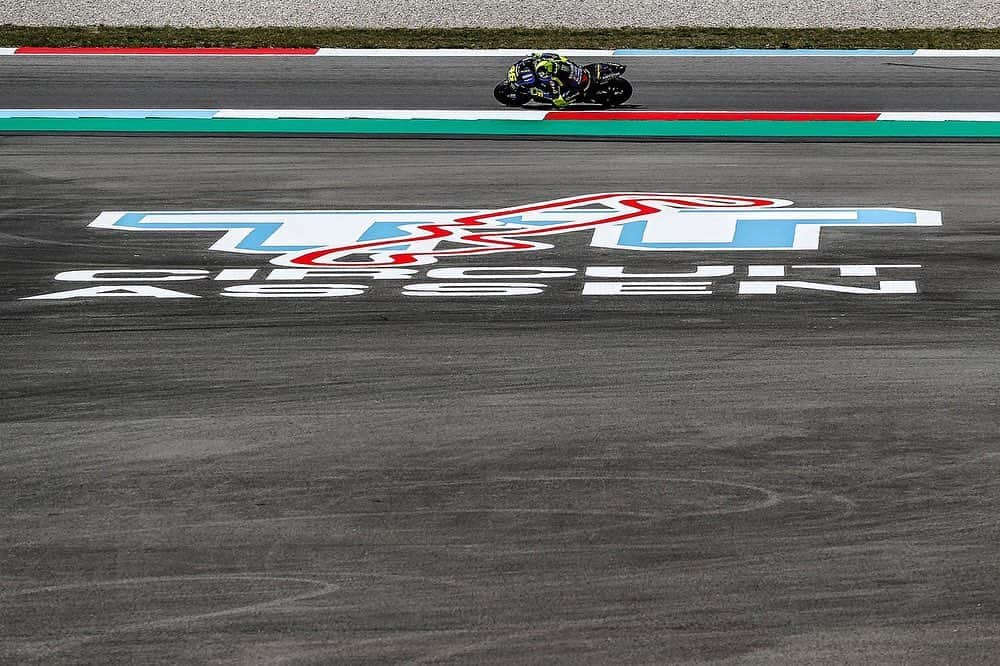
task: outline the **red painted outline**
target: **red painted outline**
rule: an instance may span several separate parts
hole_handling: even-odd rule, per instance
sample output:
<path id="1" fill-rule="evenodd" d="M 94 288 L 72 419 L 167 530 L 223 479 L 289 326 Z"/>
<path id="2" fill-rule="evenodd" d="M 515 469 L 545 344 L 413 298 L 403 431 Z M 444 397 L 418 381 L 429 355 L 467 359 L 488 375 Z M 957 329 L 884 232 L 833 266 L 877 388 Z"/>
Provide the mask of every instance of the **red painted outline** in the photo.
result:
<path id="1" fill-rule="evenodd" d="M 140 47 L 20 47 L 15 50 L 15 55 L 145 55 L 168 56 L 210 56 L 214 55 L 227 56 L 312 56 L 318 52 L 318 48 L 162 48 Z"/>
<path id="2" fill-rule="evenodd" d="M 675 208 L 731 208 L 766 207 L 775 205 L 775 200 L 765 198 L 710 194 L 604 193 L 569 198 L 529 205 L 479 213 L 459 218 L 447 223 L 415 225 L 426 235 L 397 237 L 338 247 L 329 247 L 300 254 L 288 260 L 292 266 L 395 266 L 420 263 L 418 257 L 460 256 L 540 249 L 550 246 L 529 240 L 514 240 L 521 237 L 555 234 L 617 223 L 658 212 L 659 208 L 642 203 L 648 201 L 666 203 Z M 633 210 L 606 218 L 547 226 L 464 233 L 470 227 L 489 226 L 489 221 L 526 212 L 580 205 L 596 201 L 604 201 L 617 197 L 617 203 Z M 416 253 L 390 253 L 388 262 L 321 262 L 327 256 L 341 256 L 355 252 L 438 238 L 447 238 L 477 247 Z"/>
<path id="3" fill-rule="evenodd" d="M 742 111 L 553 111 L 546 114 L 545 120 L 589 121 L 619 121 L 623 120 L 640 121 L 828 121 L 869 122 L 878 120 L 880 113 L 856 112 L 790 112 L 778 111 L 774 112 Z"/>

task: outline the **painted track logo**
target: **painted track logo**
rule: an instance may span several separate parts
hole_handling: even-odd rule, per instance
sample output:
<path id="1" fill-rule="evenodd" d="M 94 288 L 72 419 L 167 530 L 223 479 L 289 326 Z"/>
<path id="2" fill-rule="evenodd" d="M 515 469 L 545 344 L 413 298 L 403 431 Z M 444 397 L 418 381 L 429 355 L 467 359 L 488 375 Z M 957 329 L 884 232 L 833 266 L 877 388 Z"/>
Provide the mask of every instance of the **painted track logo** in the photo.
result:
<path id="1" fill-rule="evenodd" d="M 794 208 L 791 201 L 771 198 L 707 194 L 657 193 L 603 193 L 577 196 L 496 210 L 388 210 L 161 212 L 103 212 L 88 226 L 106 229 L 140 231 L 223 232 L 210 249 L 227 252 L 274 255 L 271 264 L 294 267 L 370 267 L 432 264 L 443 258 L 551 249 L 552 245 L 536 239 L 589 229 L 592 233 L 591 247 L 637 251 L 673 251 L 818 250 L 822 228 L 840 226 L 941 226 L 939 211 L 899 208 Z"/>

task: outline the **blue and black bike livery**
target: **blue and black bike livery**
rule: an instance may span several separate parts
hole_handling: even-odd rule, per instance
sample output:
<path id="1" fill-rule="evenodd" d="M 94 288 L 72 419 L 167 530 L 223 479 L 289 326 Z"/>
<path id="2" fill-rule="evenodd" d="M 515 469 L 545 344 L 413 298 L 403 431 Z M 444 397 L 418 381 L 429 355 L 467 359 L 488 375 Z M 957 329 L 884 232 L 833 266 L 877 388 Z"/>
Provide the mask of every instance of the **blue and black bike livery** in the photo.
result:
<path id="1" fill-rule="evenodd" d="M 582 66 L 583 72 L 580 93 L 573 101 L 574 103 L 595 104 L 605 108 L 623 105 L 631 96 L 633 91 L 629 81 L 622 76 L 627 66 L 617 63 L 594 63 Z M 506 106 L 517 107 L 533 102 L 558 106 L 554 101 L 550 89 L 540 86 L 533 74 L 516 63 L 509 68 L 507 79 L 494 86 L 494 96 L 497 101 Z"/>

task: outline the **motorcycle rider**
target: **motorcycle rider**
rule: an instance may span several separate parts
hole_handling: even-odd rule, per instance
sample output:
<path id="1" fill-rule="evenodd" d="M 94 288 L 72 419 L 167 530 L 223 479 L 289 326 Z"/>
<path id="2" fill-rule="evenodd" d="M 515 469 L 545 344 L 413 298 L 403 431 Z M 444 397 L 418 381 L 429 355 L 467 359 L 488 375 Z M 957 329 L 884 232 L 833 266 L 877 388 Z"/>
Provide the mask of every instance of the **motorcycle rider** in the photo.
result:
<path id="1" fill-rule="evenodd" d="M 570 104 L 581 96 L 586 85 L 588 77 L 583 67 L 556 53 L 544 52 L 534 54 L 517 62 L 515 66 L 517 74 L 515 83 L 519 86 L 531 89 L 550 101 L 557 108 L 562 108 Z"/>

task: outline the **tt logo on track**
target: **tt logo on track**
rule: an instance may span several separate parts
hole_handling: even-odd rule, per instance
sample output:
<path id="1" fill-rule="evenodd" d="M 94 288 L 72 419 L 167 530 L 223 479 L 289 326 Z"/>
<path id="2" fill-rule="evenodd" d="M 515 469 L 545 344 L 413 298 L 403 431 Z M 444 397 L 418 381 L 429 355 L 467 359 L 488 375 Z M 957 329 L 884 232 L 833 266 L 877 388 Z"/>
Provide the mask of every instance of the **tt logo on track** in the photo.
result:
<path id="1" fill-rule="evenodd" d="M 592 247 L 638 251 L 818 250 L 823 226 L 940 226 L 942 217 L 937 211 L 896 208 L 793 208 L 791 201 L 767 198 L 708 194 L 655 193 L 604 193 L 572 197 L 496 210 L 384 210 L 163 212 L 103 212 L 89 226 L 107 229 L 140 231 L 223 232 L 210 248 L 217 251 L 272 255 L 271 264 L 295 267 L 370 267 L 432 264 L 443 258 L 531 251 L 553 247 L 540 239 L 577 231 L 590 231 Z"/>

